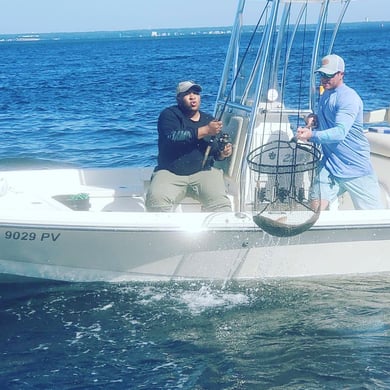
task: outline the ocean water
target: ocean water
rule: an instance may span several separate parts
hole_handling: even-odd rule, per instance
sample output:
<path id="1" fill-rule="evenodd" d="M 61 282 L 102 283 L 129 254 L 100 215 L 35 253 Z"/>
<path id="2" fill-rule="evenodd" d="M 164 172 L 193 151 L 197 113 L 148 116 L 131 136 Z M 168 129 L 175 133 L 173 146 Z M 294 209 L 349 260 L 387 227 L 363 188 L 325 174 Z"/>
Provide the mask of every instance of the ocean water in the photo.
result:
<path id="1" fill-rule="evenodd" d="M 229 37 L 152 39 L 80 40 L 0 43 L 0 132 L 2 141 L 0 147 L 0 159 L 34 160 L 41 159 L 91 167 L 124 166 L 132 165 L 147 166 L 156 164 L 157 147 L 156 126 L 158 114 L 167 105 L 175 104 L 175 87 L 178 81 L 189 79 L 198 79 L 205 89 L 203 96 L 204 107 L 212 112 Z M 194 51 L 201 46 L 206 54 L 195 55 Z"/>
<path id="2" fill-rule="evenodd" d="M 306 280 L 283 280 L 277 281 L 215 284 L 210 282 L 98 284 L 28 283 L 15 289 L 11 284 L 0 286 L 1 304 L 0 384 L 7 389 L 213 389 L 388 389 L 390 385 L 390 300 L 389 275 L 380 277 Z"/>
<path id="3" fill-rule="evenodd" d="M 0 386 L 5 389 L 361 389 L 390 389 L 390 275 L 361 277 L 281 280 L 247 282 L 117 283 L 76 284 L 45 282 L 0 285 Z M 229 38 L 226 34 L 154 39 L 80 39 L 27 42 L 0 42 L 0 165 L 2 169 L 25 166 L 77 165 L 86 167 L 151 166 L 156 164 L 157 142 L 156 122 L 159 112 L 166 106 L 174 103 L 175 85 L 179 80 L 194 79 L 204 87 L 202 108 L 212 112 Z M 334 50 L 345 58 L 347 66 L 346 81 L 361 94 L 367 111 L 390 106 L 389 84 L 390 66 L 389 24 L 369 24 L 344 26 Z"/>

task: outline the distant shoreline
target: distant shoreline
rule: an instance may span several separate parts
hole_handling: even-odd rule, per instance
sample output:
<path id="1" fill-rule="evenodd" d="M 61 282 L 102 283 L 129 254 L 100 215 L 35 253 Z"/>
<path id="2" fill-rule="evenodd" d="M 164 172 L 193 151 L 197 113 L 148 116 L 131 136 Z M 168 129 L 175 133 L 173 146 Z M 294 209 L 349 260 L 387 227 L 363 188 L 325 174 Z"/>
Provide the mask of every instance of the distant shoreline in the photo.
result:
<path id="1" fill-rule="evenodd" d="M 191 36 L 231 35 L 231 26 L 225 26 L 223 27 L 180 28 L 150 29 L 127 30 L 119 31 L 103 31 L 81 32 L 62 32 L 38 33 L 0 34 L 0 42 L 29 42 L 53 40 L 70 40 L 93 39 L 123 39 L 146 38 L 186 37 Z M 375 27 L 390 29 L 390 21 L 367 21 L 361 22 L 342 23 L 341 29 L 360 28 L 366 28 L 371 29 Z M 254 26 L 244 26 L 248 33 L 253 30 Z M 312 24 L 307 27 L 314 30 L 316 25 Z"/>

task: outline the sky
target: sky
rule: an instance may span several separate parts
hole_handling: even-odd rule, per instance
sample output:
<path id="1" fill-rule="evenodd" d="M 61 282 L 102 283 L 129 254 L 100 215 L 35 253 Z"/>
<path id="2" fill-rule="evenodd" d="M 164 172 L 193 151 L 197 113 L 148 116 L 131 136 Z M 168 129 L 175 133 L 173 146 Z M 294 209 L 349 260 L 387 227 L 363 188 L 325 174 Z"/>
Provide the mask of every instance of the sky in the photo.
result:
<path id="1" fill-rule="evenodd" d="M 0 34 L 17 34 L 59 32 L 122 31 L 129 30 L 192 27 L 207 27 L 228 26 L 232 24 L 237 5 L 237 0 L 196 0 L 189 2 L 185 0 L 0 0 Z M 348 22 L 364 21 L 366 17 L 370 21 L 390 21 L 390 0 L 353 0 L 345 19 Z M 264 1 L 254 0 L 246 0 L 250 3 L 264 3 Z"/>

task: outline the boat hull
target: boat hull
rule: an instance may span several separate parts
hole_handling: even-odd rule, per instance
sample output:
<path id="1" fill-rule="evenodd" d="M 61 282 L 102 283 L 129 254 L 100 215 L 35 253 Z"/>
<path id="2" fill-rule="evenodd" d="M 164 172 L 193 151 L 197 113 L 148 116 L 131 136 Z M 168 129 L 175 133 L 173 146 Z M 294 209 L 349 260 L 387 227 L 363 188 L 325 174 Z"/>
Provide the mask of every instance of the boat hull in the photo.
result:
<path id="1" fill-rule="evenodd" d="M 222 280 L 235 280 L 294 277 L 390 272 L 388 253 L 390 246 L 390 221 L 383 221 L 377 225 L 360 222 L 361 212 L 337 212 L 337 216 L 349 223 L 338 224 L 334 222 L 328 224 L 331 213 L 322 218 L 316 226 L 296 237 L 273 237 L 255 227 L 248 215 L 220 214 L 216 215 L 188 214 L 184 220 L 182 215 L 156 215 L 155 226 L 126 226 L 120 223 L 116 226 L 103 222 L 99 225 L 77 225 L 65 220 L 62 225 L 52 223 L 40 224 L 3 223 L 0 227 L 1 242 L 0 273 L 47 279 L 79 282 L 100 281 L 205 279 Z M 154 215 L 147 214 L 152 222 Z M 131 213 L 126 216 L 131 219 Z"/>

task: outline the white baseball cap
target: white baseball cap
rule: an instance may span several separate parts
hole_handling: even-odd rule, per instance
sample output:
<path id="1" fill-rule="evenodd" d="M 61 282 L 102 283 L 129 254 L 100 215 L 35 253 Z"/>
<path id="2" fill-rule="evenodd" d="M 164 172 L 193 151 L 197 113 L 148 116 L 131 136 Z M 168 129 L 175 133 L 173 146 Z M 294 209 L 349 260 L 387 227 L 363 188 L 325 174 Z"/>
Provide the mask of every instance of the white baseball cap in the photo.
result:
<path id="1" fill-rule="evenodd" d="M 314 72 L 320 72 L 328 74 L 334 74 L 338 72 L 344 72 L 345 68 L 345 64 L 343 59 L 339 56 L 335 54 L 331 54 L 322 58 L 321 65 L 321 67 Z"/>

